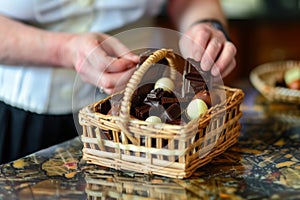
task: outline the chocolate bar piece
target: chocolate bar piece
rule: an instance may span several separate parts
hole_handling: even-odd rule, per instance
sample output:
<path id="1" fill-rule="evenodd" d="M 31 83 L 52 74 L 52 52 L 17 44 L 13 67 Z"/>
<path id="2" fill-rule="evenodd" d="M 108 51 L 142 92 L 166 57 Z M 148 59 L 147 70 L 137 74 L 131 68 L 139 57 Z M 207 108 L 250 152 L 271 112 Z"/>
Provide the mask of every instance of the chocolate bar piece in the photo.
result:
<path id="1" fill-rule="evenodd" d="M 150 92 L 154 87 L 154 83 L 145 83 L 147 84 L 139 85 L 138 88 L 134 91 L 133 96 L 140 96 L 143 100 L 146 97 L 149 92 L 150 94 Z"/>
<path id="2" fill-rule="evenodd" d="M 178 103 L 174 103 L 166 109 L 161 115 L 160 118 L 163 120 L 161 121 L 169 122 L 175 120 L 181 116 L 181 109 L 179 104 Z"/>
<path id="3" fill-rule="evenodd" d="M 135 115 L 133 115 L 139 119 L 144 120 L 148 117 L 149 117 L 149 111 L 151 107 L 151 106 L 145 104 L 140 106 L 135 107 Z"/>
<path id="4" fill-rule="evenodd" d="M 196 93 L 197 93 L 204 90 L 208 90 L 207 86 L 205 82 L 200 82 L 190 81 L 190 86 L 193 88 L 193 92 Z"/>
<path id="5" fill-rule="evenodd" d="M 145 104 L 152 106 L 156 106 L 156 107 L 160 105 L 161 103 L 161 99 L 164 97 L 171 97 L 175 95 L 167 91 L 165 91 L 161 88 L 158 88 L 156 89 L 151 90 L 151 91 L 147 96 L 144 101 Z"/>
<path id="6" fill-rule="evenodd" d="M 180 98 L 172 97 L 162 97 L 161 102 L 162 105 L 168 104 L 179 103 L 185 103 L 190 101 L 191 99 L 192 98 L 184 97 Z"/>
<path id="7" fill-rule="evenodd" d="M 95 104 L 93 108 L 93 111 L 96 112 L 104 114 L 107 114 L 111 108 L 111 106 L 110 101 L 106 101 L 104 102 Z"/>
<path id="8" fill-rule="evenodd" d="M 185 78 L 192 81 L 202 82 L 206 83 L 205 82 L 204 78 L 198 73 L 197 72 L 193 73 L 187 73 L 185 76 Z"/>
<path id="9" fill-rule="evenodd" d="M 143 105 L 143 102 L 147 95 L 154 87 L 154 83 L 147 83 L 149 84 L 145 84 L 138 86 L 138 87 L 133 93 L 131 99 L 131 106 L 130 113 L 133 115 L 135 115 L 135 107 Z"/>
<path id="10" fill-rule="evenodd" d="M 185 68 L 184 66 L 183 81 L 182 92 L 182 96 L 185 96 L 185 93 L 189 92 L 193 92 L 196 93 L 202 90 L 210 90 L 212 86 L 212 76 L 210 72 L 211 71 L 205 71 L 201 69 L 200 62 L 196 62 L 196 61 L 190 58 L 189 57 L 186 61 Z"/>

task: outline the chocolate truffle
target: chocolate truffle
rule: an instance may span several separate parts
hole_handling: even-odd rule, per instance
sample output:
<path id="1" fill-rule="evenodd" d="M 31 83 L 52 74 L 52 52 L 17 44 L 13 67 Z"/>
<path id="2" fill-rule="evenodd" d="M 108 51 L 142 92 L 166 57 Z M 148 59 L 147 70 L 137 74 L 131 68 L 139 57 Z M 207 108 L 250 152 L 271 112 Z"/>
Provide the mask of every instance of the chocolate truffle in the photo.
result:
<path id="1" fill-rule="evenodd" d="M 171 79 L 167 77 L 163 77 L 156 81 L 154 88 L 157 89 L 157 88 L 161 88 L 165 91 L 171 92 L 173 91 L 175 87 L 174 83 Z"/>
<path id="2" fill-rule="evenodd" d="M 189 104 L 186 110 L 187 115 L 189 119 L 194 119 L 199 117 L 203 114 L 208 110 L 208 108 L 206 104 L 203 100 L 199 99 L 193 99 Z"/>
<path id="3" fill-rule="evenodd" d="M 162 122 L 160 118 L 157 116 L 149 116 L 145 121 L 153 123 L 161 123 Z"/>
<path id="4" fill-rule="evenodd" d="M 208 107 L 211 107 L 212 104 L 210 94 L 207 90 L 203 90 L 201 91 L 200 91 L 195 95 L 193 99 L 201 99 L 206 103 Z"/>

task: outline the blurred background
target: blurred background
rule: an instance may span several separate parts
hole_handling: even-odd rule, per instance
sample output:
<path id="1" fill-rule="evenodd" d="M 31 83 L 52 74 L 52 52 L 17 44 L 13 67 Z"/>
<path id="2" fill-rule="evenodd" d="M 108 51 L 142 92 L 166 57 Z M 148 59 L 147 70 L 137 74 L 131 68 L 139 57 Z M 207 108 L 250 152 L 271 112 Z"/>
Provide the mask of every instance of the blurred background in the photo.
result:
<path id="1" fill-rule="evenodd" d="M 225 12 L 229 21 L 229 31 L 233 41 L 236 45 L 238 49 L 237 58 L 237 67 L 231 75 L 225 79 L 225 82 L 230 82 L 239 78 L 244 77 L 248 77 L 251 70 L 255 67 L 263 63 L 281 60 L 300 60 L 300 0 L 221 0 Z"/>

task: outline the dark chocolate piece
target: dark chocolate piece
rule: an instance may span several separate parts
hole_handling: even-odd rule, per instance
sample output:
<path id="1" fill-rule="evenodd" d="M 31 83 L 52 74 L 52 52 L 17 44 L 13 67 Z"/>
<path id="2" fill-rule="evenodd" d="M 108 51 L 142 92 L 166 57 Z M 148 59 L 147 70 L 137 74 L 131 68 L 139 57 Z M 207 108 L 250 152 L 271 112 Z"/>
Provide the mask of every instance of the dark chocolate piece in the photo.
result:
<path id="1" fill-rule="evenodd" d="M 206 86 L 205 82 L 198 82 L 192 81 L 191 80 L 190 85 L 192 88 L 194 93 L 197 93 L 204 90 L 208 90 L 207 85 Z"/>
<path id="2" fill-rule="evenodd" d="M 151 107 L 152 106 L 146 105 L 145 104 L 137 107 L 135 107 L 135 117 L 137 117 L 138 119 L 145 120 L 148 116 L 149 118 L 149 111 Z"/>
<path id="3" fill-rule="evenodd" d="M 111 106 L 110 101 L 105 101 L 101 103 L 96 103 L 93 108 L 93 111 L 96 112 L 104 114 L 107 114 L 111 108 Z"/>
<path id="4" fill-rule="evenodd" d="M 201 69 L 200 62 L 196 62 L 196 61 L 190 58 L 188 58 L 185 65 L 183 75 L 183 77 L 182 96 L 185 96 L 185 93 L 193 92 L 196 93 L 202 90 L 210 90 L 212 86 L 212 76 L 210 72 L 211 71 L 205 71 Z"/>
<path id="5" fill-rule="evenodd" d="M 156 107 L 161 104 L 161 101 L 162 97 L 168 97 L 172 96 L 170 92 L 165 91 L 161 88 L 159 88 L 155 89 L 151 90 L 151 91 L 147 96 L 144 101 L 145 104 L 152 106 L 156 106 Z"/>
<path id="6" fill-rule="evenodd" d="M 196 73 L 187 73 L 185 76 L 185 78 L 191 81 L 195 81 L 204 82 L 205 84 L 205 81 L 203 77 L 198 73 L 194 72 Z"/>
<path id="7" fill-rule="evenodd" d="M 179 104 L 178 103 L 174 103 L 166 109 L 161 115 L 160 118 L 163 120 L 161 121 L 169 122 L 175 120 L 181 116 L 181 109 Z"/>
<path id="8" fill-rule="evenodd" d="M 162 97 L 161 102 L 162 105 L 177 103 L 188 103 L 191 99 L 192 98 L 184 97 L 180 98 L 172 97 Z"/>
<path id="9" fill-rule="evenodd" d="M 154 83 L 146 83 L 148 84 L 139 85 L 137 89 L 134 91 L 133 95 L 135 96 L 139 96 L 144 99 L 151 90 L 153 90 L 154 86 Z"/>

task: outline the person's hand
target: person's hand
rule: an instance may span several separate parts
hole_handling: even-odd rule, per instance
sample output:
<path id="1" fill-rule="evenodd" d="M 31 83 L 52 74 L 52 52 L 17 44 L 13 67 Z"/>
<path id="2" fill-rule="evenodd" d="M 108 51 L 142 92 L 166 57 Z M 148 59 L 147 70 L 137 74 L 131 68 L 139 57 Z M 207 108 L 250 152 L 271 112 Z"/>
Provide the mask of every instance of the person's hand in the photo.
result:
<path id="1" fill-rule="evenodd" d="M 211 74 L 214 76 L 218 76 L 220 74 L 223 79 L 226 76 L 234 69 L 236 65 L 236 61 L 235 57 L 237 49 L 233 43 L 227 40 L 225 36 L 221 31 L 214 28 L 207 23 L 199 23 L 190 27 L 186 32 L 181 38 L 179 43 L 182 53 L 185 58 L 189 57 L 201 62 L 201 68 L 205 71 L 211 70 Z"/>
<path id="2" fill-rule="evenodd" d="M 67 58 L 71 60 L 73 66 L 80 75 L 83 81 L 96 85 L 109 95 L 125 88 L 127 82 L 134 71 L 136 66 L 139 61 L 139 57 L 130 52 L 119 40 L 106 34 L 94 33 L 87 33 L 85 34 L 78 34 L 74 35 L 68 40 L 63 51 Z"/>

